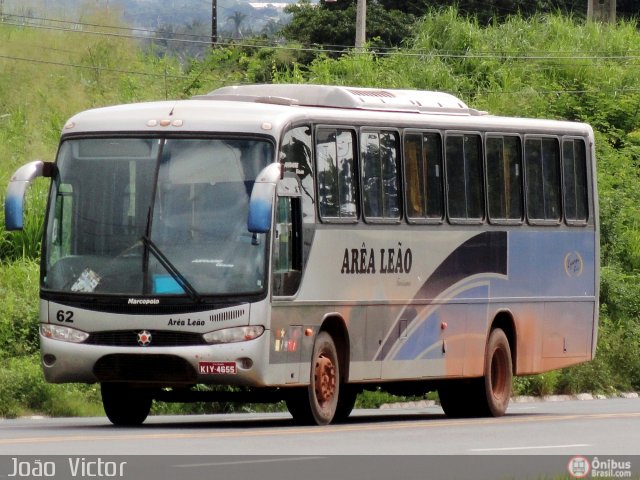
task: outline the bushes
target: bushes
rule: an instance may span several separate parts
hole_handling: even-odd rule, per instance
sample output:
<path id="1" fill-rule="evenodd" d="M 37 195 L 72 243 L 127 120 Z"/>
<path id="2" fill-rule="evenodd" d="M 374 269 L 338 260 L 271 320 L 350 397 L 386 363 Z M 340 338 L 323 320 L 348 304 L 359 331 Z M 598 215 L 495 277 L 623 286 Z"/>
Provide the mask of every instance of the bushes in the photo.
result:
<path id="1" fill-rule="evenodd" d="M 21 259 L 2 266 L 0 270 L 0 318 L 0 361 L 14 357 L 36 353 L 38 349 L 38 304 L 39 270 L 37 261 L 28 259 Z"/>
<path id="2" fill-rule="evenodd" d="M 44 379 L 37 354 L 8 359 L 3 361 L 3 367 L 0 371 L 0 417 L 10 418 L 33 413 L 56 416 L 102 415 L 102 410 L 99 401 L 99 391 L 93 386 L 71 384 L 67 385 L 55 385 L 46 383 Z"/>

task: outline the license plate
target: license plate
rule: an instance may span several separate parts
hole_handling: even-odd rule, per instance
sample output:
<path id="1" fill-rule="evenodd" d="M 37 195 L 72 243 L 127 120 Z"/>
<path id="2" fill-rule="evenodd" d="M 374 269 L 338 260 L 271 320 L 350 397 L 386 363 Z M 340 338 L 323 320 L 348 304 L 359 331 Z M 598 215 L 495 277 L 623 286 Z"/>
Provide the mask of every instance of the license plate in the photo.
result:
<path id="1" fill-rule="evenodd" d="M 237 366 L 235 362 L 199 362 L 199 373 L 203 375 L 233 374 L 237 374 Z"/>

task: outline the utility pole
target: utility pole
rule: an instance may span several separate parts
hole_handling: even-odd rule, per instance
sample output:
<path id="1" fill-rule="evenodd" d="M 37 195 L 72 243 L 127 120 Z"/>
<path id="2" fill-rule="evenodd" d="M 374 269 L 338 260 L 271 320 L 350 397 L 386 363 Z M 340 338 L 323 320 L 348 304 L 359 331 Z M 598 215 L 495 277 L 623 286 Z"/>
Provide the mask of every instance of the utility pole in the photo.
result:
<path id="1" fill-rule="evenodd" d="M 616 23 L 616 0 L 588 0 L 587 20 L 591 21 L 595 21 L 607 23 Z"/>
<path id="2" fill-rule="evenodd" d="M 366 41 L 366 0 L 357 0 L 356 30 L 355 45 L 356 49 L 362 49 Z"/>
<path id="3" fill-rule="evenodd" d="M 362 49 L 366 41 L 366 0 L 357 0 L 356 26 L 355 47 L 357 49 Z M 338 0 L 323 0 L 327 3 L 334 3 Z"/>
<path id="4" fill-rule="evenodd" d="M 212 0 L 212 7 L 211 30 L 211 48 L 215 48 L 218 40 L 217 25 L 217 0 Z"/>

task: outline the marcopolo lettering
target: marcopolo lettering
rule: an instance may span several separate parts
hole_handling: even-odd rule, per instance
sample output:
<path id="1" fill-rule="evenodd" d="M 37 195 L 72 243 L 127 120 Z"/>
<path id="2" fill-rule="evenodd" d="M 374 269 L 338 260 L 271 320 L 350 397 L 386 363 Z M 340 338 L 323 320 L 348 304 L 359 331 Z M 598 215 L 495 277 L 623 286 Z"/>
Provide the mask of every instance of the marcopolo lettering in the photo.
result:
<path id="1" fill-rule="evenodd" d="M 412 267 L 413 257 L 412 250 L 409 248 L 403 249 L 400 242 L 397 248 L 383 248 L 379 249 L 379 256 L 376 256 L 376 250 L 373 248 L 367 248 L 364 242 L 360 248 L 345 248 L 343 258 L 341 272 L 343 274 L 405 274 L 410 273 Z"/>
<path id="2" fill-rule="evenodd" d="M 160 304 L 160 300 L 156 298 L 154 299 L 145 299 L 129 298 L 128 300 L 128 304 L 131 305 L 156 305 Z"/>

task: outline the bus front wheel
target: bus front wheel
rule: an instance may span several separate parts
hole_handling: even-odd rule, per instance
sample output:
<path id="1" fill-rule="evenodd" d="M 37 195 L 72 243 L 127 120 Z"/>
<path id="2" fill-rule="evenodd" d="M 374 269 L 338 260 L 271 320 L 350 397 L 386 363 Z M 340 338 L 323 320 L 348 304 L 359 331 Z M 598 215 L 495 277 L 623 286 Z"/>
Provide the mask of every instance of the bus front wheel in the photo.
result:
<path id="1" fill-rule="evenodd" d="M 286 399 L 287 408 L 297 423 L 308 424 L 327 425 L 333 420 L 338 409 L 338 400 L 340 392 L 340 369 L 336 347 L 331 335 L 326 332 L 320 332 L 316 339 L 313 351 L 309 387 L 302 389 L 293 389 Z"/>
<path id="2" fill-rule="evenodd" d="M 123 426 L 136 426 L 142 424 L 145 420 L 150 412 L 152 401 L 152 397 L 149 391 L 145 389 L 134 388 L 126 384 L 112 383 L 101 383 L 101 390 L 103 406 L 106 414 L 109 419 L 114 425 Z"/>
<path id="3" fill-rule="evenodd" d="M 484 377 L 476 379 L 454 380 L 442 384 L 438 390 L 441 406 L 448 417 L 482 417 L 489 416 L 498 417 L 504 415 L 510 400 L 513 373 L 511 351 L 507 337 L 502 329 L 496 328 L 491 333 L 487 343 L 484 364 Z"/>

